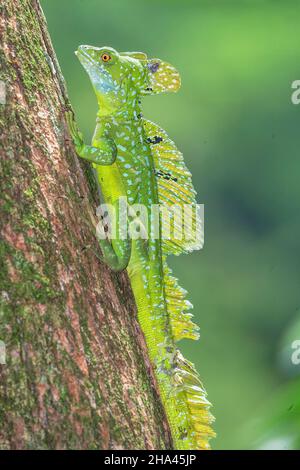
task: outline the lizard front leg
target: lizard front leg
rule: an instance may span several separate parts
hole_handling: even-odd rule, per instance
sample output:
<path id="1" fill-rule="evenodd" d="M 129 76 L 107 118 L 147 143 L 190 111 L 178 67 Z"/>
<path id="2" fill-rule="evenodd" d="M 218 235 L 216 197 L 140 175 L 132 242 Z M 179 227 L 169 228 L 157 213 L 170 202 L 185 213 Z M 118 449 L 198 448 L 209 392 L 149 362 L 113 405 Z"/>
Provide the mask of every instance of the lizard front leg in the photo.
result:
<path id="1" fill-rule="evenodd" d="M 68 123 L 71 136 L 75 146 L 78 156 L 92 163 L 100 165 L 109 165 L 113 164 L 116 158 L 117 154 L 117 148 L 113 140 L 107 137 L 102 137 L 97 139 L 94 146 L 86 145 L 83 140 L 83 135 L 79 130 L 71 111 L 66 112 L 66 119 Z"/>

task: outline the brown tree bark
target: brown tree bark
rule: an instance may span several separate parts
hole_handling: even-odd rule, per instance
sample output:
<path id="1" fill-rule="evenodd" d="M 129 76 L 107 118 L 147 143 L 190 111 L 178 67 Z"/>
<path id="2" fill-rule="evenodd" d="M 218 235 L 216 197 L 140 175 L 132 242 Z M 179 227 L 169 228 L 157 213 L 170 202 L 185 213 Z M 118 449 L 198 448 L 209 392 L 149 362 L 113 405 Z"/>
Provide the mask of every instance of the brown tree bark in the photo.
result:
<path id="1" fill-rule="evenodd" d="M 0 88 L 0 176 L 1 184 L 0 219 L 1 240 L 0 247 L 0 338 L 2 349 L 0 372 L 0 449 L 114 449 L 171 448 L 167 424 L 147 357 L 144 340 L 137 322 L 134 302 L 126 274 L 113 274 L 95 255 L 99 252 L 93 221 L 97 199 L 90 168 L 75 155 L 65 120 L 65 111 L 70 108 L 64 84 L 48 34 L 41 8 L 37 0 L 2 0 L 0 8 L 1 65 Z M 5 362 L 3 358 L 4 344 L 6 349 Z"/>

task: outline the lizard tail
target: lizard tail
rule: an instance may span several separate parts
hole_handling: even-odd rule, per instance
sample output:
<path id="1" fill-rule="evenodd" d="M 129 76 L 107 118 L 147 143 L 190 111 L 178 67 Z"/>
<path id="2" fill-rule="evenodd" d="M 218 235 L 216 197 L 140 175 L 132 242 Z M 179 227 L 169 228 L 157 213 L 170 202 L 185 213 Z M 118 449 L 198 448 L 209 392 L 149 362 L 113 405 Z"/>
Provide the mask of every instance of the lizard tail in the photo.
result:
<path id="1" fill-rule="evenodd" d="M 154 369 L 162 402 L 168 419 L 175 449 L 185 450 L 210 449 L 209 439 L 216 435 L 210 426 L 214 419 L 210 412 L 210 404 L 207 399 L 205 390 L 193 364 L 184 358 L 177 347 L 176 342 L 183 338 L 198 339 L 198 328 L 191 320 L 192 315 L 188 311 L 192 306 L 186 299 L 186 291 L 180 287 L 163 257 L 162 262 L 163 282 L 158 275 L 158 270 L 149 272 L 149 286 L 147 279 L 148 272 L 144 272 L 137 262 L 132 264 L 128 270 L 138 309 L 138 319 L 146 340 L 149 356 Z"/>
<path id="2" fill-rule="evenodd" d="M 204 450 L 210 448 L 209 439 L 216 436 L 211 427 L 214 418 L 210 411 L 211 404 L 207 399 L 207 395 L 199 376 L 193 364 L 182 356 L 178 348 L 176 348 L 173 360 L 173 373 L 171 379 L 174 385 L 174 392 L 176 395 L 178 409 L 176 409 L 176 415 L 181 414 L 181 420 L 184 424 L 184 434 L 178 426 L 178 416 L 174 420 L 172 415 L 171 420 L 174 421 L 171 425 L 175 447 L 179 449 L 195 449 Z M 195 339 L 199 337 L 198 328 L 191 320 L 192 314 L 187 312 L 193 307 L 190 302 L 186 299 L 186 291 L 178 285 L 177 279 L 172 274 L 164 258 L 163 262 L 165 298 L 174 343 L 184 338 Z"/>

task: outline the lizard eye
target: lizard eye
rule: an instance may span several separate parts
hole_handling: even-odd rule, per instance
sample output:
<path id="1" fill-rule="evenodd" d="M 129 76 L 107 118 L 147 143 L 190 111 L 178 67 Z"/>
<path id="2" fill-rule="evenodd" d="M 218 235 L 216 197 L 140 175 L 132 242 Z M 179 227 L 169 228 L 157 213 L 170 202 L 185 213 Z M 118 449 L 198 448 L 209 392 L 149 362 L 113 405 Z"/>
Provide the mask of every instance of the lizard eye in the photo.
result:
<path id="1" fill-rule="evenodd" d="M 112 57 L 107 53 L 103 53 L 101 56 L 101 60 L 104 62 L 106 62 L 110 61 Z"/>

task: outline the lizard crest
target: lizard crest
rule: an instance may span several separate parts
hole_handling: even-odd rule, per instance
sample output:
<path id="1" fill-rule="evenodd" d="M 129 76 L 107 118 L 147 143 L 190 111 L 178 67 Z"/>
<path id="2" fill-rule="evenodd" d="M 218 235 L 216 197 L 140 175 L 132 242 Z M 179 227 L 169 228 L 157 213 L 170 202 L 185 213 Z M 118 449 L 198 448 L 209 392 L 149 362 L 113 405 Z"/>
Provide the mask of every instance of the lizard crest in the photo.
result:
<path id="1" fill-rule="evenodd" d="M 136 212 L 135 217 L 139 234 L 152 224 L 151 210 L 153 206 L 159 206 L 160 211 L 157 237 L 149 230 L 145 239 L 133 236 L 128 229 L 127 221 L 122 223 L 115 217 L 118 224 L 116 233 L 125 226 L 125 237 L 119 236 L 98 238 L 104 260 L 114 271 L 127 269 L 137 306 L 137 316 L 147 344 L 149 356 L 156 376 L 161 397 L 169 422 L 175 449 L 209 449 L 209 438 L 215 436 L 211 426 L 213 419 L 203 386 L 194 365 L 182 356 L 176 344 L 183 338 L 198 339 L 198 328 L 193 322 L 189 312 L 192 306 L 186 297 L 186 291 L 180 287 L 167 264 L 167 256 L 171 254 L 177 255 L 201 248 L 203 243 L 203 233 L 197 222 L 196 195 L 190 172 L 186 167 L 181 153 L 173 142 L 159 126 L 143 118 L 140 112 L 140 98 L 144 95 L 178 91 L 180 84 L 180 75 L 173 66 L 159 59 L 150 59 L 142 52 L 119 52 L 109 47 L 80 46 L 76 54 L 89 76 L 99 104 L 95 133 L 91 145 L 86 145 L 74 121 L 69 117 L 70 128 L 78 155 L 93 164 L 104 201 L 118 214 L 120 199 L 126 196 L 130 210 L 137 204 L 146 210 L 144 219 Z M 168 237 L 164 237 L 164 227 L 170 229 Z M 184 212 L 184 221 L 180 218 Z"/>

